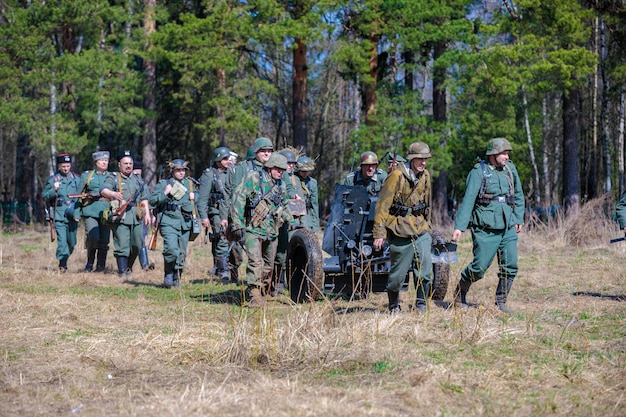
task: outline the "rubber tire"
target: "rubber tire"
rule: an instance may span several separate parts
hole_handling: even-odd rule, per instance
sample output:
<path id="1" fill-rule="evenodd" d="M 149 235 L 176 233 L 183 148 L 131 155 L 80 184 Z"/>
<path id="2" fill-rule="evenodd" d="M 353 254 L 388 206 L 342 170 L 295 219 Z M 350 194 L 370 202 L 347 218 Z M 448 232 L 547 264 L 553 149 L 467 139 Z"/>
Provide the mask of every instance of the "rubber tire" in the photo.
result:
<path id="1" fill-rule="evenodd" d="M 449 282 L 450 268 L 450 264 L 444 264 L 438 263 L 433 265 L 433 282 L 431 287 L 432 293 L 432 300 L 437 301 L 441 301 L 445 298 L 448 288 Z"/>
<path id="2" fill-rule="evenodd" d="M 287 281 L 291 298 L 293 302 L 300 303 L 317 300 L 322 294 L 324 287 L 323 258 L 319 241 L 315 233 L 309 229 L 303 228 L 294 231 L 289 241 L 286 260 L 287 270 Z"/>
<path id="3" fill-rule="evenodd" d="M 434 263 L 432 264 L 433 281 L 431 287 L 431 296 L 433 301 L 440 301 L 444 300 L 448 289 L 450 272 L 450 264 Z M 434 245 L 438 242 L 446 242 L 445 234 L 438 230 L 433 230 L 431 233 L 432 240 Z"/>

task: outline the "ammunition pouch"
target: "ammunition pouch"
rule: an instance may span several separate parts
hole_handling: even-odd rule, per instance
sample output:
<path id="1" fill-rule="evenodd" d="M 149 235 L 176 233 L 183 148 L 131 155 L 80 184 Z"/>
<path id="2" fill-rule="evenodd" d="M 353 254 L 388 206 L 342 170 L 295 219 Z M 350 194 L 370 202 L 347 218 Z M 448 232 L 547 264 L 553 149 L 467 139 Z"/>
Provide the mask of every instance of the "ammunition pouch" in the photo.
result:
<path id="1" fill-rule="evenodd" d="M 104 209 L 101 217 L 104 224 L 109 225 L 116 223 L 120 223 L 125 219 L 126 211 L 120 214 L 115 214 L 118 209 L 126 202 L 124 201 L 112 200 L 109 206 Z"/>
<path id="2" fill-rule="evenodd" d="M 425 217 L 427 217 L 429 213 L 429 205 L 425 203 L 421 202 L 411 207 L 411 214 L 415 216 L 417 216 L 421 215 Z"/>
<path id="3" fill-rule="evenodd" d="M 268 203 L 264 200 L 261 200 L 252 211 L 251 219 L 250 222 L 252 226 L 256 228 L 260 226 L 262 222 L 270 212 L 270 208 Z"/>
<path id="4" fill-rule="evenodd" d="M 389 209 L 389 214 L 393 216 L 400 217 L 405 217 L 409 212 L 409 207 L 407 206 L 402 205 L 398 203 L 394 202 L 395 203 L 392 203 Z"/>
<path id="5" fill-rule="evenodd" d="M 178 211 L 180 208 L 179 204 L 177 202 L 173 201 L 168 201 L 167 203 L 163 204 L 162 209 L 162 211 Z"/>
<path id="6" fill-rule="evenodd" d="M 491 203 L 494 196 L 492 195 L 494 194 L 483 194 L 482 196 L 480 195 L 477 197 L 476 202 L 477 204 L 486 205 L 490 204 Z"/>

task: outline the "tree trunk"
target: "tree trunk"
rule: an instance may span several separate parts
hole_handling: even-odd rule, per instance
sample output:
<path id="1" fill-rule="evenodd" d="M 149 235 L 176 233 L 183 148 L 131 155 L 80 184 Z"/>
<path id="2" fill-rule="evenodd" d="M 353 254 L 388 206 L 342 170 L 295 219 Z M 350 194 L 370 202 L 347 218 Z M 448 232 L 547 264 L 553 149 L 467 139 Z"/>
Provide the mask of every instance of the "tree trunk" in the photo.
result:
<path id="1" fill-rule="evenodd" d="M 307 94 L 307 67 L 306 46 L 301 39 L 295 39 L 297 47 L 293 50 L 293 64 L 294 68 L 293 77 L 293 100 L 292 104 L 293 122 L 293 145 L 298 149 L 303 149 L 306 153 L 308 140 L 307 117 L 307 106 L 306 102 Z"/>
<path id="2" fill-rule="evenodd" d="M 373 123 L 372 119 L 376 111 L 377 103 L 377 92 L 376 92 L 378 77 L 378 44 L 380 36 L 376 34 L 372 34 L 369 39 L 372 43 L 372 48 L 370 52 L 369 67 L 369 80 L 364 83 L 364 98 L 365 120 L 366 125 L 369 125 Z"/>
<path id="3" fill-rule="evenodd" d="M 528 110 L 527 95 L 522 85 L 522 100 L 524 112 L 524 118 L 525 128 L 527 136 L 527 140 L 529 147 L 529 153 L 534 175 L 534 202 L 536 206 L 540 206 L 541 203 L 540 192 L 539 172 L 535 157 L 533 144 L 529 121 Z"/>
<path id="4" fill-rule="evenodd" d="M 433 118 L 438 129 L 445 127 L 447 120 L 447 106 L 445 82 L 446 72 L 446 68 L 441 66 L 436 65 L 437 59 L 445 53 L 447 47 L 445 42 L 441 41 L 435 43 L 433 50 L 433 60 L 434 64 L 433 77 L 433 95 L 432 104 Z M 433 182 L 433 205 L 442 215 L 442 220 L 445 225 L 449 219 L 447 207 L 447 170 L 441 170 Z M 447 130 L 441 133 L 440 147 L 445 150 L 447 146 Z"/>
<path id="5" fill-rule="evenodd" d="M 603 155 L 605 170 L 604 193 L 610 192 L 612 188 L 611 177 L 612 166 L 610 150 L 609 117 L 609 108 L 610 86 L 609 75 L 606 69 L 606 59 L 607 55 L 606 38 L 606 27 L 603 20 L 600 24 L 600 38 L 601 42 L 600 63 L 601 76 L 603 84 L 601 100 L 601 109 L 600 114 L 601 124 Z"/>
<path id="6" fill-rule="evenodd" d="M 572 89 L 571 91 L 563 93 L 562 99 L 563 103 L 562 115 L 563 119 L 563 201 L 565 216 L 569 217 L 578 213 L 579 209 L 579 172 L 578 168 L 579 146 L 579 103 L 580 93 L 578 89 Z"/>
<path id="7" fill-rule="evenodd" d="M 543 145 L 542 168 L 543 200 L 543 205 L 546 207 L 551 204 L 551 182 L 549 166 L 549 160 L 548 156 L 550 153 L 549 142 L 549 120 L 548 113 L 547 96 L 544 96 L 542 103 L 542 131 Z"/>
<path id="8" fill-rule="evenodd" d="M 227 146 L 226 142 L 226 138 L 225 119 L 224 111 L 221 105 L 218 105 L 216 109 L 216 118 L 218 119 L 219 125 L 218 132 L 219 146 Z M 224 68 L 219 68 L 216 70 L 217 82 L 217 87 L 220 95 L 223 96 L 226 94 L 226 72 Z"/>
<path id="9" fill-rule="evenodd" d="M 156 145 L 156 96 L 155 92 L 156 84 L 156 62 L 150 58 L 143 60 L 143 70 L 146 76 L 145 85 L 144 107 L 147 113 L 144 123 L 143 144 L 143 175 L 151 189 L 156 183 L 156 168 L 157 164 L 156 157 L 157 150 Z M 156 0 L 144 0 L 145 9 L 144 14 L 144 29 L 146 37 L 146 52 L 149 52 L 151 48 L 151 36 L 156 30 L 155 12 L 156 6 Z"/>
<path id="10" fill-rule="evenodd" d="M 619 191 L 620 195 L 624 192 L 625 188 L 624 169 L 624 142 L 625 120 L 625 92 L 626 90 L 623 86 L 620 96 L 618 135 L 618 153 L 619 175 Z"/>

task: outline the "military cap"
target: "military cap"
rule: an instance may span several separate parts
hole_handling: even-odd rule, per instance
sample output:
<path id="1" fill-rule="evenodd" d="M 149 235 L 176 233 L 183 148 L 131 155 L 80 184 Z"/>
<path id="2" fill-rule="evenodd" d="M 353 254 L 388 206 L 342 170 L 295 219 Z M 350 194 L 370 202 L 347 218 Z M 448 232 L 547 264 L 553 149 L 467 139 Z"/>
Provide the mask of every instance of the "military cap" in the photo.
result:
<path id="1" fill-rule="evenodd" d="M 268 168 L 279 168 L 284 170 L 288 169 L 286 157 L 278 153 L 273 153 L 269 159 L 265 164 L 264 166 Z"/>
<path id="2" fill-rule="evenodd" d="M 92 154 L 93 161 L 97 161 L 103 159 L 110 159 L 110 155 L 109 151 L 97 151 Z"/>
<path id="3" fill-rule="evenodd" d="M 117 159 L 118 163 L 122 159 L 126 157 L 129 157 L 134 160 L 133 154 L 129 150 L 125 150 L 125 151 L 120 152 L 117 157 Z"/>
<path id="4" fill-rule="evenodd" d="M 490 140 L 487 146 L 487 149 L 485 155 L 496 155 L 505 151 L 511 151 L 512 149 L 510 142 L 504 138 L 495 138 Z"/>
<path id="5" fill-rule="evenodd" d="M 189 170 L 188 166 L 189 162 L 190 161 L 184 161 L 181 159 L 173 159 L 175 160 L 168 161 L 168 165 L 170 169 L 170 170 L 174 171 L 176 169 L 182 169 Z"/>
<path id="6" fill-rule="evenodd" d="M 361 153 L 360 159 L 360 163 L 361 165 L 366 164 L 378 164 L 379 162 L 377 156 L 374 152 L 368 151 Z"/>
<path id="7" fill-rule="evenodd" d="M 71 156 L 68 154 L 59 154 L 56 158 L 56 163 L 58 164 L 67 163 L 71 163 Z"/>
<path id="8" fill-rule="evenodd" d="M 230 149 L 227 147 L 219 147 L 213 150 L 213 162 L 217 162 L 221 161 L 226 158 L 230 158 L 231 154 Z"/>
<path id="9" fill-rule="evenodd" d="M 134 161 L 133 168 L 134 169 L 144 170 L 143 169 L 143 163 L 140 161 Z"/>
<path id="10" fill-rule="evenodd" d="M 270 139 L 263 137 L 261 137 L 256 139 L 253 146 L 255 154 L 261 150 L 264 149 L 269 149 L 273 150 L 274 148 L 272 141 Z"/>
<path id="11" fill-rule="evenodd" d="M 297 161 L 296 171 L 313 171 L 315 168 L 315 164 L 313 160 L 310 157 L 306 156 L 300 156 Z"/>
<path id="12" fill-rule="evenodd" d="M 423 142 L 413 142 L 409 147 L 407 158 L 408 162 L 416 158 L 428 158 L 432 157 L 429 146 Z"/>
<path id="13" fill-rule="evenodd" d="M 287 160 L 288 163 L 296 163 L 296 157 L 294 152 L 288 149 L 284 149 L 279 152 L 283 157 L 284 155 Z"/>

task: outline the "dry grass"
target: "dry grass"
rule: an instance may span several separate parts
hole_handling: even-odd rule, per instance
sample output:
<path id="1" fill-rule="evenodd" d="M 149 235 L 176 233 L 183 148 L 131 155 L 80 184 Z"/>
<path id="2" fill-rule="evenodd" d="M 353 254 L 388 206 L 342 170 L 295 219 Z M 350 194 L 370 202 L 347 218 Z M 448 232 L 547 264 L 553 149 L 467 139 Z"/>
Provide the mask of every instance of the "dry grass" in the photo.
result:
<path id="1" fill-rule="evenodd" d="M 59 275 L 55 269 L 54 246 L 46 243 L 46 233 L 33 230 L 14 235 L 3 235 L 0 244 L 0 306 L 2 317 L 0 415 L 177 416 L 181 415 L 278 416 L 389 416 L 570 415 L 625 416 L 626 389 L 626 242 L 609 246 L 608 239 L 621 235 L 616 226 L 585 209 L 577 219 L 536 227 L 520 236 L 520 272 L 512 291 L 510 306 L 517 312 L 507 318 L 492 306 L 496 282 L 494 267 L 470 292 L 469 300 L 481 306 L 464 312 L 433 304 L 426 316 L 413 313 L 391 316 L 385 313 L 387 296 L 379 293 L 360 301 L 323 300 L 313 304 L 293 305 L 285 296 L 273 301 L 263 310 L 251 311 L 236 304 L 240 288 L 204 280 L 211 263 L 209 248 L 199 240 L 191 244 L 187 281 L 180 291 L 157 288 L 162 278 L 160 253 L 151 253 L 158 266 L 156 271 L 136 273 L 131 284 L 119 282 L 116 274 L 87 274 L 79 272 L 87 254 L 81 248 L 70 260 L 70 273 Z M 459 248 L 460 262 L 452 267 L 453 282 L 470 258 L 471 243 L 466 235 Z M 402 294 L 405 311 L 415 295 L 413 290 Z"/>

